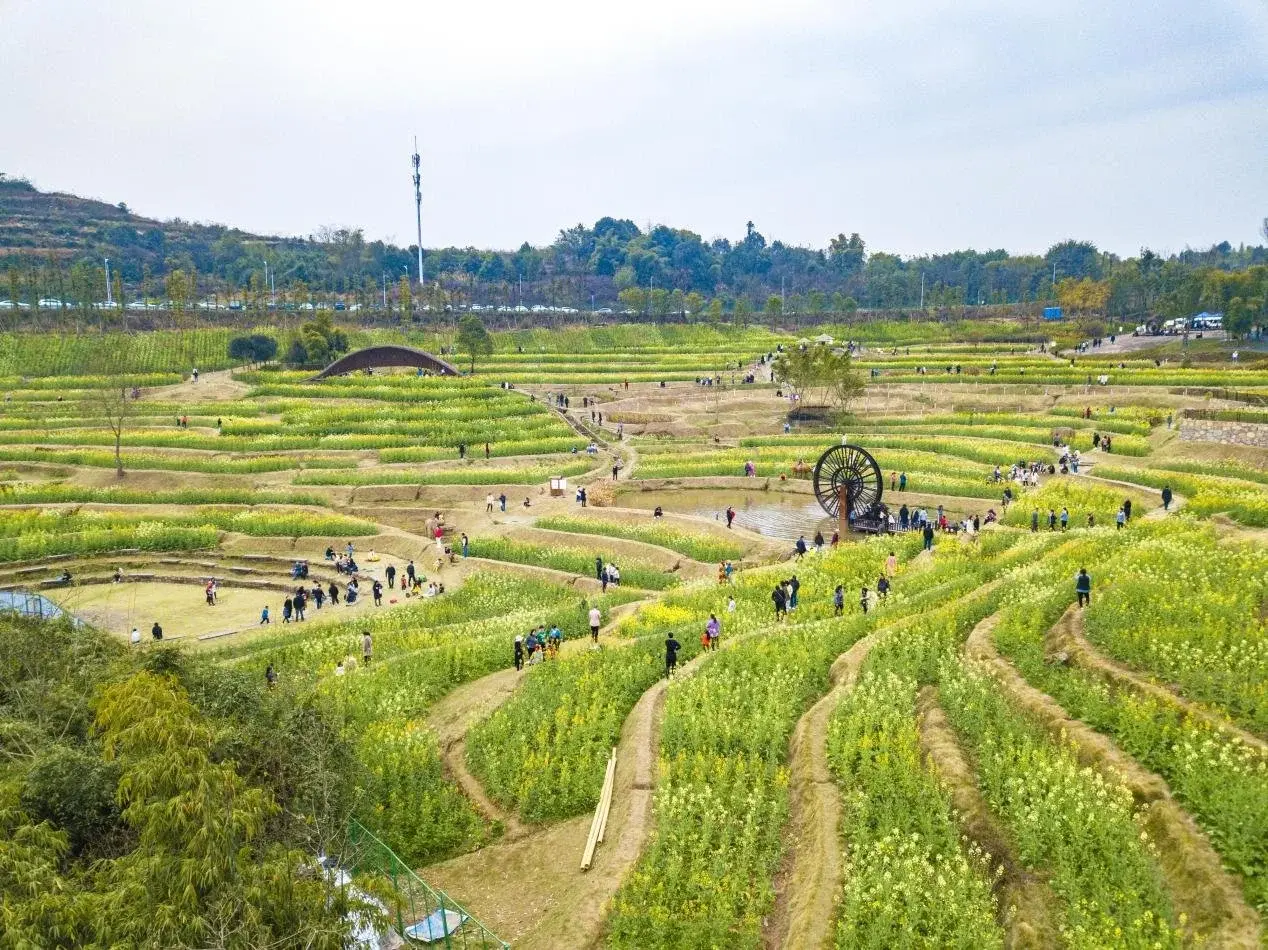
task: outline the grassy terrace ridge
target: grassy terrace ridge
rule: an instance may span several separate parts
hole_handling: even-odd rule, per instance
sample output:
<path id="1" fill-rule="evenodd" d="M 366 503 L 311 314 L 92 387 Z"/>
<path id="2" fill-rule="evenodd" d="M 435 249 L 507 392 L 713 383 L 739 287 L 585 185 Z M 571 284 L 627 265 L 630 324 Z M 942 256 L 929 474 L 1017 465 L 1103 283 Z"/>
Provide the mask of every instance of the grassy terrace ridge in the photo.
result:
<path id="1" fill-rule="evenodd" d="M 598 535 L 645 542 L 668 548 L 698 561 L 709 562 L 740 559 L 745 551 L 741 545 L 726 541 L 706 532 L 694 533 L 677 526 L 661 523 L 631 523 L 612 521 L 594 517 L 553 516 L 537 519 L 536 526 L 540 528 L 578 534 Z"/>
<path id="2" fill-rule="evenodd" d="M 782 331 L 703 325 L 583 327 L 494 332 L 494 352 L 460 380 L 380 371 L 309 383 L 310 371 L 231 367 L 207 349 L 235 331 L 76 336 L 1 372 L 0 551 L 5 586 L 35 588 L 88 625 L 30 628 L 0 615 L 0 669 L 23 670 L 20 687 L 0 683 L 0 727 L 23 752 L 0 762 L 1 836 L 30 844 L 44 869 L 78 866 L 82 836 L 130 841 L 118 763 L 101 745 L 126 718 L 154 708 L 186 731 L 204 723 L 209 768 L 240 762 L 237 806 L 262 787 L 288 810 L 260 826 L 291 828 L 310 854 L 315 815 L 354 816 L 426 878 L 519 948 L 738 946 L 1010 946 L 1020 942 L 1127 947 L 1263 944 L 1267 675 L 1263 610 L 1268 449 L 1194 441 L 1185 409 L 1236 413 L 1239 403 L 1184 386 L 1241 386 L 1265 368 L 1231 365 L 1229 345 L 1188 367 L 1131 354 L 1056 359 L 1030 343 L 1048 325 L 863 323 Z M 1000 523 L 933 536 L 855 537 L 795 559 L 791 540 L 827 528 L 809 485 L 809 468 L 844 436 L 874 454 L 890 508 L 944 510 L 952 527 L 994 508 Z M 731 386 L 731 368 L 825 330 L 836 338 L 869 340 L 858 362 L 866 387 L 844 416 L 790 419 L 786 383 Z M 575 870 L 613 746 L 620 748 L 610 825 L 591 872 Z M 122 479 L 100 404 L 125 371 L 142 389 L 121 436 Z M 310 562 L 305 591 L 334 584 L 341 601 L 283 623 L 294 560 Z M 991 479 L 1017 461 L 1059 464 L 1054 436 L 1082 453 L 1081 473 L 1042 472 L 1039 487 Z M 350 343 L 405 342 L 435 353 L 455 342 L 448 329 L 350 328 Z M 515 670 L 514 638 L 559 627 L 559 654 Z M 354 544 L 361 597 L 346 604 L 348 577 L 321 555 Z M 796 575 L 798 604 L 777 619 L 772 588 Z M 1073 608 L 1078 568 L 1091 570 L 1092 605 Z M 595 561 L 619 566 L 623 583 L 602 593 Z M 665 680 L 666 638 L 678 640 L 680 671 Z M 212 575 L 224 580 L 218 605 L 206 605 L 201 585 Z M 96 801 L 85 823 L 51 805 Z M 720 621 L 720 650 L 701 642 L 711 615 Z M 400 584 L 409 563 L 424 580 L 408 597 Z M 1048 530 L 1047 513 L 1066 508 L 1069 530 Z M 731 532 L 715 516 L 730 504 L 741 513 Z M 600 611 L 599 645 L 590 644 L 590 609 Z M 1114 438 L 1113 452 L 1091 448 L 1092 433 Z M 1128 498 L 1133 518 L 1119 530 L 1114 517 Z M 1110 373 L 1110 386 L 1086 385 L 1086 373 Z M 572 401 L 566 414 L 546 404 L 558 392 Z M 562 496 L 550 494 L 550 476 L 571 480 Z M 146 636 L 157 619 L 168 633 L 162 644 Z M 196 787 L 222 789 L 220 771 Z M 1044 690 L 1061 714 L 1026 691 Z"/>

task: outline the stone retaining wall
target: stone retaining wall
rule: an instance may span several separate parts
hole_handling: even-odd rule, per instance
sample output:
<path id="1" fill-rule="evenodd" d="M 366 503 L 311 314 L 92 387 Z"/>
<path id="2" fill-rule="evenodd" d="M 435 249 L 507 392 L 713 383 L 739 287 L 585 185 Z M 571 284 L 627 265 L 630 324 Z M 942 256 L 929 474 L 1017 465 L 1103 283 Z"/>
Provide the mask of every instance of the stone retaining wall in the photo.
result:
<path id="1" fill-rule="evenodd" d="M 1242 422 L 1190 419 L 1183 419 L 1180 428 L 1180 438 L 1184 441 L 1200 441 L 1251 446 L 1268 448 L 1268 424 L 1251 422 Z"/>

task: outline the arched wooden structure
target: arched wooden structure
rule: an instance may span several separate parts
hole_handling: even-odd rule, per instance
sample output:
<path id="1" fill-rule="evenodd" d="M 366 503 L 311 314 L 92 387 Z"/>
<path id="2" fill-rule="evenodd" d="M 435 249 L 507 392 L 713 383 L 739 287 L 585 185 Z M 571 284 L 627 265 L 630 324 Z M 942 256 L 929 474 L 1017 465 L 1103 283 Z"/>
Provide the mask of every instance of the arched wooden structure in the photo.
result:
<path id="1" fill-rule="evenodd" d="M 421 368 L 435 374 L 453 376 L 461 375 L 460 371 L 451 364 L 427 352 L 411 347 L 395 345 L 378 345 L 364 348 L 347 354 L 333 362 L 309 381 L 313 381 L 370 368 L 392 366 L 407 366 Z"/>

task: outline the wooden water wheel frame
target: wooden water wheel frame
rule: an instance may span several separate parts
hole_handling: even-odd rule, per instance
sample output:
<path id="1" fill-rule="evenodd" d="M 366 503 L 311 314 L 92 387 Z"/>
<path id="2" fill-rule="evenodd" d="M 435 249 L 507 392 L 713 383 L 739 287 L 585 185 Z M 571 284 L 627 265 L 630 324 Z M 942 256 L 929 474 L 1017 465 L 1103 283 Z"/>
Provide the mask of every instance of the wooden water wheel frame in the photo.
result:
<path id="1" fill-rule="evenodd" d="M 875 459 L 863 448 L 849 444 L 842 444 L 829 449 L 818 459 L 813 472 L 813 487 L 821 506 L 831 517 L 840 518 L 839 503 L 840 489 L 845 486 L 849 500 L 849 515 L 853 518 L 868 517 L 879 511 L 883 490 L 883 475 Z"/>

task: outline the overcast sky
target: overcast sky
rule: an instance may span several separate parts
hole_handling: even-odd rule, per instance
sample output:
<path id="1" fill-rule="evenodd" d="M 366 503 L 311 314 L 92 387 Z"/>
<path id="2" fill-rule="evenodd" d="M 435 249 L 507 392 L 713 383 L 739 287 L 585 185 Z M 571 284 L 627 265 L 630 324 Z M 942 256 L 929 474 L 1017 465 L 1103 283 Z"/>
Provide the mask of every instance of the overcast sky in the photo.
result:
<path id="1" fill-rule="evenodd" d="M 644 0 L 634 5 L 582 0 L 432 2 L 283 0 L 0 0 L 0 172 L 30 177 L 38 186 L 119 202 L 149 216 L 221 222 L 268 233 L 307 234 L 324 224 L 363 227 L 368 237 L 414 242 L 410 152 L 417 133 L 424 173 L 423 244 L 509 248 L 550 242 L 561 228 L 608 214 L 737 238 L 750 218 L 768 238 L 821 247 L 837 232 L 860 231 L 870 248 L 909 254 L 969 247 L 1036 253 L 1069 236 L 1121 253 L 1257 241 L 1268 206 L 1268 5 L 1262 0 L 1073 0 L 1038 3 L 1016 0 Z"/>

